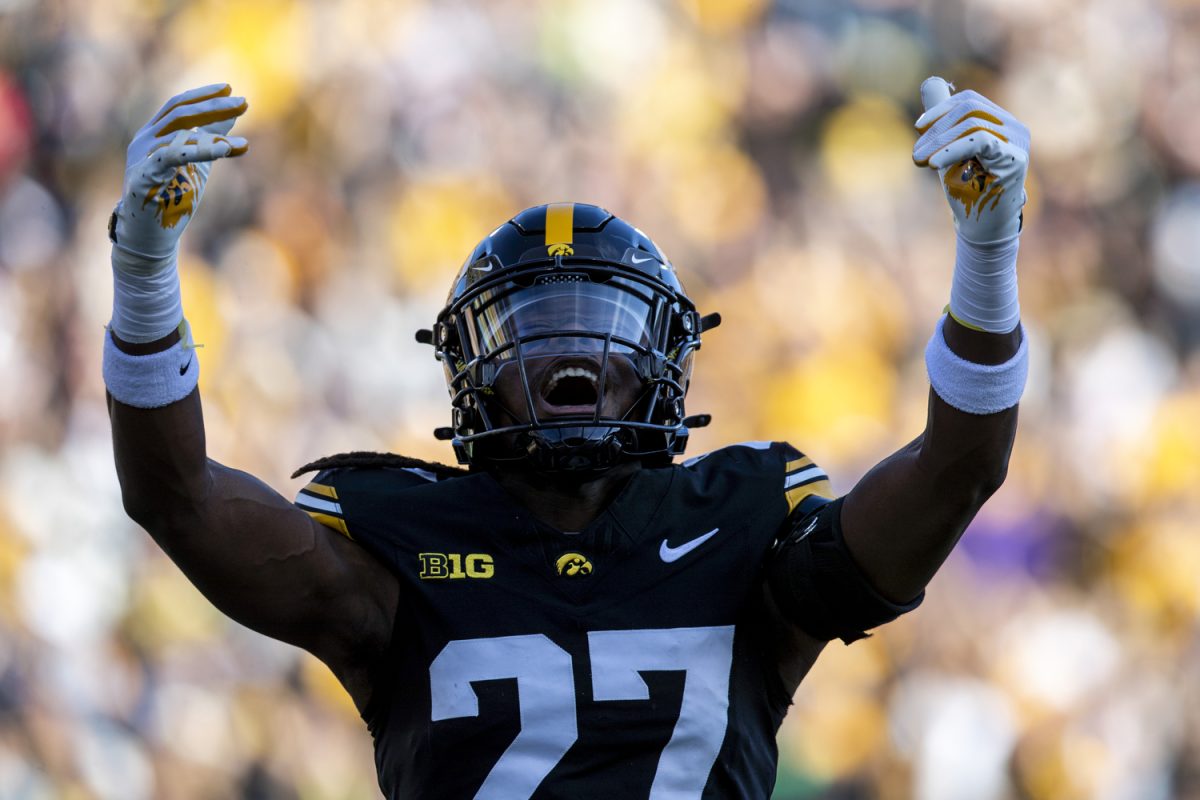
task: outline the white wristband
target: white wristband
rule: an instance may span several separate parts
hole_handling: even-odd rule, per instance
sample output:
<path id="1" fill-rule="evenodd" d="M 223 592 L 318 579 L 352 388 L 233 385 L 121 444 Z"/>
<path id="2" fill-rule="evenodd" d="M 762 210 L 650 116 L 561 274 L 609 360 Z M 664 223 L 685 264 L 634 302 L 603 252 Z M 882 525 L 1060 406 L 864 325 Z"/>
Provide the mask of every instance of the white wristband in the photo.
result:
<path id="1" fill-rule="evenodd" d="M 141 408 L 158 408 L 178 401 L 188 396 L 198 384 L 199 365 L 187 320 L 180 323 L 181 340 L 165 351 L 144 355 L 131 355 L 120 350 L 113 341 L 112 333 L 106 329 L 102 371 L 105 384 L 113 398 L 126 405 Z"/>
<path id="2" fill-rule="evenodd" d="M 1015 355 L 1003 364 L 987 365 L 966 360 L 952 351 L 945 340 L 943 331 L 947 316 L 942 315 L 925 351 L 926 364 L 930 381 L 935 393 L 950 405 L 971 414 L 992 414 L 1015 406 L 1022 395 L 1028 372 L 1028 342 L 1022 326 L 1020 345 Z"/>
<path id="3" fill-rule="evenodd" d="M 993 333 L 1008 333 L 1016 327 L 1020 319 L 1016 265 L 1019 246 L 1019 235 L 1007 241 L 982 245 L 971 242 L 958 233 L 955 266 L 950 297 L 950 313 L 965 326 Z"/>
<path id="4" fill-rule="evenodd" d="M 179 326 L 183 318 L 179 278 L 175 253 L 161 258 L 154 258 L 114 244 L 111 257 L 114 283 L 113 309 L 111 327 L 124 342 L 141 343 L 155 341 L 168 335 Z"/>

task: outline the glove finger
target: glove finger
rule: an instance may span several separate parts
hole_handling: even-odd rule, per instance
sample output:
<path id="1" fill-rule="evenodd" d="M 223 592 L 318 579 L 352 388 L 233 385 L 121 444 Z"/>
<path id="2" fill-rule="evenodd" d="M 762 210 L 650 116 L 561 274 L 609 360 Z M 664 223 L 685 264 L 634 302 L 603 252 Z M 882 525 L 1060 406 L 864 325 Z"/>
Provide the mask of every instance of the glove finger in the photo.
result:
<path id="1" fill-rule="evenodd" d="M 1003 143 L 991 136 L 984 136 L 983 145 L 975 156 L 986 170 L 1000 179 L 1006 181 L 1012 176 L 1019 173 L 1023 174 L 1027 168 L 1028 162 L 1028 153 L 1010 143 Z"/>
<path id="2" fill-rule="evenodd" d="M 965 90 L 954 94 L 931 108 L 926 109 L 913 125 L 919 132 L 923 134 L 932 128 L 941 120 L 955 110 L 957 106 L 962 106 L 964 114 L 970 110 L 985 110 L 1003 119 L 1011 119 L 1011 114 L 987 98 L 972 90 Z M 923 87 L 934 79 L 927 79 Z"/>
<path id="3" fill-rule="evenodd" d="M 162 138 L 179 131 L 203 126 L 236 118 L 249 108 L 244 98 L 222 96 L 200 102 L 182 105 L 169 112 L 158 124 L 155 137 Z"/>
<path id="4" fill-rule="evenodd" d="M 928 111 L 950 99 L 953 89 L 953 85 L 939 76 L 931 76 L 921 83 L 920 90 L 923 110 Z"/>
<path id="5" fill-rule="evenodd" d="M 150 156 L 154 161 L 154 172 L 156 177 L 185 164 L 208 162 L 221 158 L 239 156 L 248 151 L 248 141 L 241 137 L 229 137 L 206 133 L 187 131 L 178 131 L 169 143 L 165 143 L 150 152 Z"/>
<path id="6" fill-rule="evenodd" d="M 191 89 L 176 95 L 167 101 L 153 117 L 148 125 L 152 125 L 158 122 L 174 109 L 180 106 L 231 94 L 231 86 L 226 83 L 219 83 Z"/>
<path id="7" fill-rule="evenodd" d="M 1029 152 L 1030 134 L 1028 128 L 1007 111 L 977 95 L 970 103 L 957 108 L 954 104 L 941 108 L 941 115 L 929 122 L 914 147 L 914 161 L 923 166 L 933 151 L 964 135 L 981 127 L 996 133 L 1003 140 L 1010 142 L 1021 150 Z M 952 100 L 958 99 L 958 94 Z"/>
<path id="8" fill-rule="evenodd" d="M 913 158 L 918 165 L 925 166 L 937 151 L 960 139 L 969 139 L 981 133 L 990 134 L 1003 141 L 1009 141 L 1010 128 L 999 118 L 984 111 L 975 110 L 964 113 L 953 127 L 945 129 L 939 124 L 918 139 L 913 148 Z"/>
<path id="9" fill-rule="evenodd" d="M 1024 172 L 1029 158 L 1024 152 L 998 139 L 993 134 L 983 134 L 955 141 L 929 158 L 929 166 L 940 171 L 947 170 L 970 159 L 976 159 L 988 173 L 1001 182 L 1008 183 L 1013 176 Z"/>
<path id="10" fill-rule="evenodd" d="M 236 116 L 225 119 L 220 119 L 198 127 L 200 131 L 212 134 L 223 136 L 227 135 L 232 130 L 241 114 Z"/>

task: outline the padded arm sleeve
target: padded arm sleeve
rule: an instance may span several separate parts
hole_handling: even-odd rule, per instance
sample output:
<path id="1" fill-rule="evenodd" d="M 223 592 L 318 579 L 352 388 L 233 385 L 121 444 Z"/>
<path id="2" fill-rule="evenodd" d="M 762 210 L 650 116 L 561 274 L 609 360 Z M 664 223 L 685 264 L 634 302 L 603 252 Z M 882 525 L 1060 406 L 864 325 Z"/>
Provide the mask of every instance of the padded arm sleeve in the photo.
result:
<path id="1" fill-rule="evenodd" d="M 845 544 L 840 525 L 840 514 L 843 498 L 818 505 L 810 510 L 802 506 L 789 518 L 785 532 L 768 556 L 766 576 L 773 597 L 785 618 L 813 637 L 823 640 L 839 638 L 847 644 L 867 636 L 867 630 L 891 621 L 919 606 L 924 597 L 924 590 L 912 601 L 901 605 L 890 602 L 875 590 L 858 568 Z"/>

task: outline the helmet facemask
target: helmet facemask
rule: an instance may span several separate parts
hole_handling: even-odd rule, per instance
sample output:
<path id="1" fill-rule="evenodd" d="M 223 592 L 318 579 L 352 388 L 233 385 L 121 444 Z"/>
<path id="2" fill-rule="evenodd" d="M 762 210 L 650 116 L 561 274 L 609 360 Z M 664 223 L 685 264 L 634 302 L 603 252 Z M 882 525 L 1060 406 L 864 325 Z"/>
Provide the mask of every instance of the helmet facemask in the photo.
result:
<path id="1" fill-rule="evenodd" d="M 477 283 L 441 314 L 433 339 L 445 364 L 454 408 L 454 444 L 461 462 L 523 462 L 540 471 L 581 475 L 605 471 L 625 459 L 666 459 L 682 450 L 687 437 L 683 407 L 694 351 L 699 345 L 700 320 L 689 300 L 662 283 L 612 264 L 585 259 L 586 263 L 565 263 L 562 258 L 504 271 Z M 483 262 L 471 268 L 486 272 L 493 266 Z"/>

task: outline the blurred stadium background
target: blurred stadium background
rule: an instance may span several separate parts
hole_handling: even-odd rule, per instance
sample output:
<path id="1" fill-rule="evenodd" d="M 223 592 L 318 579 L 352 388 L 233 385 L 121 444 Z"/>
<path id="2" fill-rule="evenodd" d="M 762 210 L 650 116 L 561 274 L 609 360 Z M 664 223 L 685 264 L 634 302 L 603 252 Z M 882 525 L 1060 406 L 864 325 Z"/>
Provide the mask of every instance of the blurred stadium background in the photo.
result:
<path id="1" fill-rule="evenodd" d="M 1035 138 L 1020 276 L 1034 360 L 1010 475 L 930 589 L 924 609 L 853 648 L 832 644 L 802 688 L 781 735 L 780 799 L 1200 798 L 1200 4 L 1183 0 L 623 0 L 551 2 L 50 0 L 0 0 L 0 798 L 300 798 L 312 800 L 377 797 L 368 734 L 326 669 L 308 657 L 226 622 L 121 512 L 99 372 L 101 337 L 112 299 L 104 222 L 118 194 L 127 139 L 170 94 L 224 79 L 251 104 L 238 130 L 253 142 L 249 156 L 217 168 L 182 259 L 185 305 L 203 350 L 203 384 L 211 455 L 294 493 L 290 470 L 320 454 L 371 447 L 448 461 L 452 454 L 429 433 L 449 420 L 440 367 L 412 335 L 437 313 L 453 272 L 477 238 L 527 204 L 566 199 L 594 201 L 634 221 L 666 247 L 704 310 L 725 315 L 700 357 L 690 410 L 713 412 L 715 424 L 694 436 L 693 452 L 744 439 L 788 438 L 823 464 L 843 493 L 867 467 L 920 431 L 927 399 L 921 350 L 948 295 L 954 235 L 934 177 L 909 161 L 921 78 L 936 73 L 995 98 L 1028 124 Z"/>

